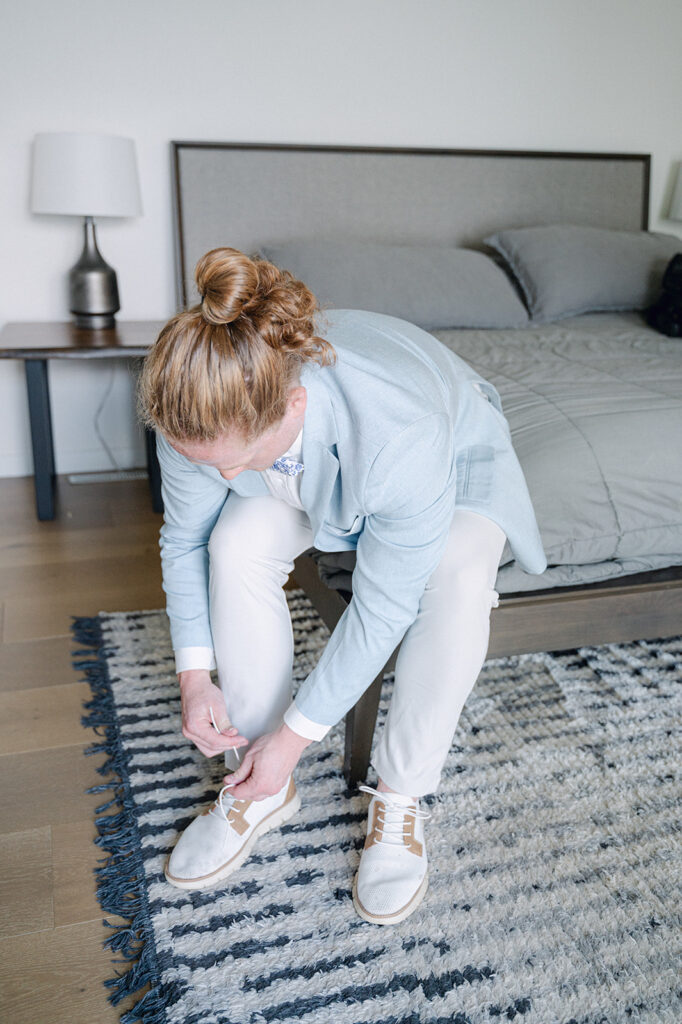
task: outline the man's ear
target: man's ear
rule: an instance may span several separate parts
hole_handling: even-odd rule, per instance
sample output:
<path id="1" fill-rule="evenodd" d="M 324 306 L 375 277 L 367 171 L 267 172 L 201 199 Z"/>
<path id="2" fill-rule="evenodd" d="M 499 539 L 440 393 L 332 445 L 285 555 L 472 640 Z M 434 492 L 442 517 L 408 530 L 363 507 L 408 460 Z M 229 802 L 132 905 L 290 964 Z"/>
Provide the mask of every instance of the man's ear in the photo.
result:
<path id="1" fill-rule="evenodd" d="M 300 385 L 296 385 L 290 390 L 288 398 L 288 410 L 290 414 L 297 417 L 303 415 L 305 411 L 307 403 L 307 392 L 304 386 Z"/>

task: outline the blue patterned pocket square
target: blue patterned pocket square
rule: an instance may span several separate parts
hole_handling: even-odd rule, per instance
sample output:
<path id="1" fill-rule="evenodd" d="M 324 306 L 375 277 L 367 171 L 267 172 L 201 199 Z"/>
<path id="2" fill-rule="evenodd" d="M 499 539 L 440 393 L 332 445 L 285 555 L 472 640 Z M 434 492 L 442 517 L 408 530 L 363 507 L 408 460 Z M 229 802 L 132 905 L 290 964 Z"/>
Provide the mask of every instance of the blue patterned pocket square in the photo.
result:
<path id="1" fill-rule="evenodd" d="M 295 476 L 302 472 L 304 468 L 303 464 L 290 457 L 283 457 L 276 460 L 270 468 L 289 476 Z"/>

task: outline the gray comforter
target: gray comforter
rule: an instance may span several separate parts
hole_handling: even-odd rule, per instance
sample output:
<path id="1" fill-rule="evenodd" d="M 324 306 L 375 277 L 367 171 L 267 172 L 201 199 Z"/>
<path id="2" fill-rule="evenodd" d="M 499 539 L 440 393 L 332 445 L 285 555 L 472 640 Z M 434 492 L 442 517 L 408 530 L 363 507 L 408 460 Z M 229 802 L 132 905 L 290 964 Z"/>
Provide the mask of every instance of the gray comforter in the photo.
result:
<path id="1" fill-rule="evenodd" d="M 528 575 L 514 563 L 508 544 L 503 553 L 496 586 L 500 594 L 588 583 L 682 563 L 682 341 L 667 338 L 648 328 L 638 313 L 595 313 L 535 327 L 512 330 L 444 330 L 431 332 L 497 387 L 532 498 L 549 566 L 543 575 Z M 348 587 L 348 573 L 354 561 L 354 554 L 323 556 L 320 571 L 332 586 Z"/>

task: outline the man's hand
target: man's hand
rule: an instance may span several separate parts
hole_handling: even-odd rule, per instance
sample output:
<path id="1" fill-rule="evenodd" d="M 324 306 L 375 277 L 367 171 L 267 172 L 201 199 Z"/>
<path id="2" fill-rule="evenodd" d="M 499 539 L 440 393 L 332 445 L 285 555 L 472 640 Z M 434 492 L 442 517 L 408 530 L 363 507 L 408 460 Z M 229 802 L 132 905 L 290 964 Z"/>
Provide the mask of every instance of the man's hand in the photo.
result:
<path id="1" fill-rule="evenodd" d="M 302 752 L 312 741 L 296 733 L 283 723 L 278 729 L 255 740 L 245 755 L 242 763 L 236 772 L 225 776 L 224 783 L 230 786 L 230 794 L 240 800 L 260 800 L 275 794 L 281 790 L 299 759 Z"/>
<path id="2" fill-rule="evenodd" d="M 232 727 L 221 691 L 213 682 L 209 670 L 189 670 L 179 674 L 182 711 L 182 734 L 192 741 L 202 753 L 209 757 L 223 752 L 227 749 L 248 745 L 248 739 L 240 735 L 237 729 Z M 214 728 L 211 717 L 211 708 L 217 726 L 220 732 Z"/>

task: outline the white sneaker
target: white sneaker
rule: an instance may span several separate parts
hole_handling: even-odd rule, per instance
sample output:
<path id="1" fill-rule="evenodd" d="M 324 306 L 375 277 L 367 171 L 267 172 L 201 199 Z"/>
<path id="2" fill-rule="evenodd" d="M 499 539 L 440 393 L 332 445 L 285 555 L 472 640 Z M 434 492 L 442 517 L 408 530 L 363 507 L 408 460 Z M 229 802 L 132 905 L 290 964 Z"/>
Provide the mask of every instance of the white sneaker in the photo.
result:
<path id="1" fill-rule="evenodd" d="M 367 836 L 353 887 L 353 904 L 361 918 L 375 924 L 394 924 L 400 922 L 413 912 L 422 900 L 428 887 L 428 874 L 423 821 L 432 816 L 419 808 L 419 802 L 408 796 L 382 792 L 362 784 L 359 789 L 373 795 L 368 808 Z"/>
<path id="2" fill-rule="evenodd" d="M 235 871 L 247 858 L 257 838 L 292 817 L 301 806 L 292 775 L 287 782 L 277 794 L 258 801 L 238 800 L 231 796 L 229 787 L 224 786 L 213 804 L 195 818 L 180 836 L 164 867 L 165 878 L 174 886 L 185 889 L 205 889 Z"/>

